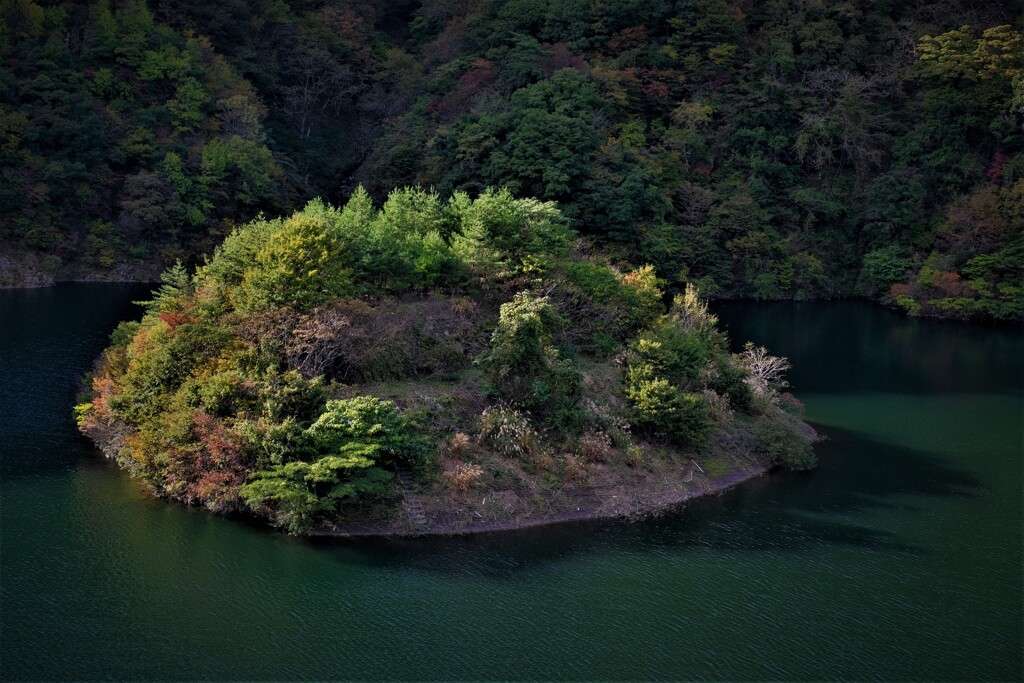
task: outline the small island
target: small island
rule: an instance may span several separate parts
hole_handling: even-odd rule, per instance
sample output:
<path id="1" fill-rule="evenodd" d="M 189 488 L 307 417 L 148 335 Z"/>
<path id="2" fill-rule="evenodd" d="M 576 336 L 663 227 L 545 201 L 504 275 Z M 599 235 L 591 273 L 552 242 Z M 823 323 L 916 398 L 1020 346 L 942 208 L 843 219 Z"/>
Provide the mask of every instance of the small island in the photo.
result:
<path id="1" fill-rule="evenodd" d="M 106 455 L 160 496 L 228 515 L 254 516 L 292 534 L 410 535 L 507 529 L 574 519 L 640 515 L 726 488 L 777 467 L 806 469 L 814 466 L 813 431 L 800 420 L 800 403 L 782 391 L 788 362 L 752 345 L 735 355 L 694 286 L 667 292 L 652 267 L 616 262 L 575 233 L 555 203 L 515 197 L 505 189 L 442 197 L 418 188 L 396 189 L 379 209 L 359 187 L 342 209 L 315 200 L 289 218 L 258 219 L 234 230 L 204 263 L 189 273 L 180 263 L 166 272 L 140 322 L 123 322 L 97 363 L 88 396 L 76 408 L 78 424 Z"/>

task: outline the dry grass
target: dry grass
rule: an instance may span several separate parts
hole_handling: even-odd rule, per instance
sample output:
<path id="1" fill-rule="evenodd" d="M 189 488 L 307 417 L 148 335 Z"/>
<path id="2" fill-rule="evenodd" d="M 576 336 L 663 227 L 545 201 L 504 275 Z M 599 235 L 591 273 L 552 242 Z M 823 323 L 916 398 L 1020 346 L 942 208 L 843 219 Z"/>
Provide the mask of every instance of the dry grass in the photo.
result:
<path id="1" fill-rule="evenodd" d="M 609 435 L 603 432 L 592 432 L 583 435 L 579 440 L 577 451 L 580 457 L 589 462 L 606 462 L 612 451 L 612 441 Z"/>
<path id="2" fill-rule="evenodd" d="M 478 481 L 483 473 L 483 469 L 475 464 L 458 463 L 454 463 L 442 471 L 442 475 L 451 485 L 454 490 L 461 493 L 468 491 L 470 487 Z"/>
<path id="3" fill-rule="evenodd" d="M 439 448 L 439 452 L 442 458 L 457 460 L 462 460 L 468 452 L 470 444 L 470 438 L 464 433 L 458 432 L 442 443 Z"/>
<path id="4" fill-rule="evenodd" d="M 587 476 L 587 470 L 585 462 L 580 456 L 568 455 L 565 459 L 566 465 L 564 473 L 564 478 L 567 483 L 578 484 L 583 482 Z"/>
<path id="5" fill-rule="evenodd" d="M 510 458 L 523 458 L 540 452 L 540 437 L 530 424 L 526 417 L 514 409 L 499 406 L 485 408 L 480 417 L 479 441 L 496 452 Z"/>

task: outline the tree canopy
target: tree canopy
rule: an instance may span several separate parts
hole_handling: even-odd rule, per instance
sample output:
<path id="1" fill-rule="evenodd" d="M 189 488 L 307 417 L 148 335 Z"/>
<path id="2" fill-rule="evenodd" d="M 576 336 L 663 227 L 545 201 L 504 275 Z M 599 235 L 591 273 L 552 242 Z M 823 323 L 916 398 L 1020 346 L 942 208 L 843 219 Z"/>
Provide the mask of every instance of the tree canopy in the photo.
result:
<path id="1" fill-rule="evenodd" d="M 127 263 L 171 265 L 177 257 L 189 263 L 253 217 L 296 210 L 316 196 L 341 204 L 361 182 L 374 202 L 383 202 L 396 187 L 418 186 L 475 199 L 489 186 L 560 205 L 565 223 L 623 261 L 652 265 L 671 294 L 696 281 L 705 295 L 770 299 L 868 295 L 928 316 L 1020 318 L 1024 309 L 1024 280 L 1012 262 L 1023 238 L 1024 49 L 1012 2 L 815 2 L 691 0 L 592 3 L 588 0 L 370 3 L 363 0 L 179 2 L 10 0 L 0 14 L 0 241 L 52 272 L 68 275 L 109 271 Z M 445 241 L 458 206 L 429 218 L 419 236 L 435 245 L 412 271 L 418 279 L 445 279 Z M 392 278 L 406 246 L 387 239 L 391 262 L 381 255 L 379 280 Z M 392 211 L 421 197 L 393 197 Z"/>

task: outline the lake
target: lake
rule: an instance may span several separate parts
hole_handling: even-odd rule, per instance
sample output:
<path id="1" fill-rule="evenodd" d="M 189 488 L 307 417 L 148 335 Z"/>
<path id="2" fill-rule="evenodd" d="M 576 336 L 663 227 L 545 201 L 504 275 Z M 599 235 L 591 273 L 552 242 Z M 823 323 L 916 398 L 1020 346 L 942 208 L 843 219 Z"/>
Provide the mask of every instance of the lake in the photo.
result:
<path id="1" fill-rule="evenodd" d="M 1022 679 L 1022 417 L 1024 413 L 1024 336 L 1019 328 L 913 320 L 863 302 L 809 303 L 723 303 L 714 307 L 734 341 L 752 340 L 793 361 L 792 391 L 807 406 L 807 419 L 828 439 L 816 447 L 821 466 L 810 474 L 775 474 L 663 517 L 639 522 L 595 522 L 462 538 L 309 542 L 150 498 L 76 433 L 71 414 L 78 386 L 117 320 L 139 314 L 130 302 L 146 295 L 145 287 L 67 283 L 47 290 L 0 290 L 0 674 L 5 679 L 498 679 L 752 679 Z"/>

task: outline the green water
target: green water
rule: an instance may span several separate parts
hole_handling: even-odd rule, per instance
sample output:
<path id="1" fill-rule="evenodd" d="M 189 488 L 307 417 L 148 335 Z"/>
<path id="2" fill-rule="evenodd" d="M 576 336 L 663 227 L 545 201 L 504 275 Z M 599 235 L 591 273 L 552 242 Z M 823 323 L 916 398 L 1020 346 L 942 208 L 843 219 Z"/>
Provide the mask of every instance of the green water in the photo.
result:
<path id="1" fill-rule="evenodd" d="M 730 304 L 717 307 L 733 338 L 750 338 L 792 358 L 792 388 L 827 441 L 818 447 L 821 467 L 810 476 L 774 475 L 660 519 L 637 523 L 591 523 L 522 532 L 442 540 L 309 543 L 148 498 L 77 436 L 69 417 L 77 383 L 117 319 L 134 313 L 128 302 L 143 293 L 122 286 L 68 285 L 39 291 L 0 291 L 0 590 L 0 670 L 4 679 L 132 679 L 689 678 L 1022 679 L 1022 337 L 1019 330 L 908 320 L 867 304 Z"/>

